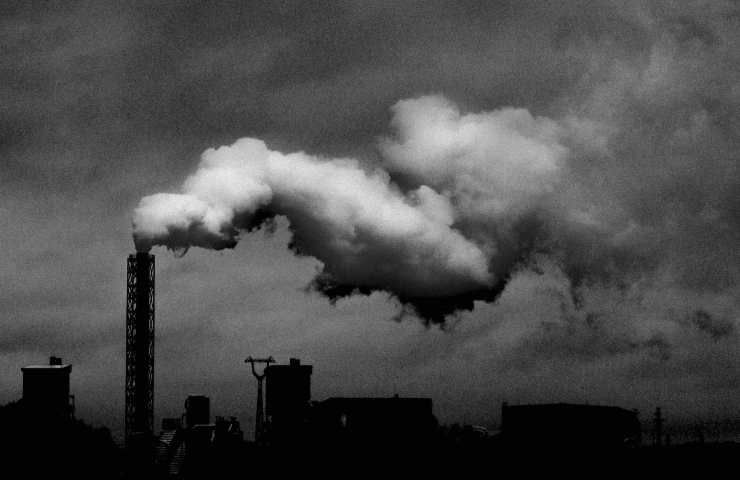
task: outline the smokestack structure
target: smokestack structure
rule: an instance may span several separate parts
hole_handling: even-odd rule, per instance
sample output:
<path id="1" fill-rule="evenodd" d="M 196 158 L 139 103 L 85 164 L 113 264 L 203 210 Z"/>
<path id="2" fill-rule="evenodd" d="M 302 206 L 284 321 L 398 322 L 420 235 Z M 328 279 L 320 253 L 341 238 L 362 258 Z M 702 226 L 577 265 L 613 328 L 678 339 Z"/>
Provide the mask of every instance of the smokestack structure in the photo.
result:
<path id="1" fill-rule="evenodd" d="M 127 265 L 127 300 L 126 323 L 126 409 L 125 428 L 126 444 L 131 445 L 135 438 L 150 438 L 153 432 L 154 361 L 154 336 L 155 302 L 154 288 L 155 270 L 154 256 L 144 251 L 129 255 Z"/>

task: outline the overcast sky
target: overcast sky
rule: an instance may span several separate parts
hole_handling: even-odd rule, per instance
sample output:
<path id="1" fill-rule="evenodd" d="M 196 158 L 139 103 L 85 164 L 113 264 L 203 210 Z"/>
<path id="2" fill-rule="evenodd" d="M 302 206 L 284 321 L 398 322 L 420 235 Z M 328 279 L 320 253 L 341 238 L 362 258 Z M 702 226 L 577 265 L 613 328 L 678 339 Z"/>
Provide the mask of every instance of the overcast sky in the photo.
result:
<path id="1" fill-rule="evenodd" d="M 517 263 L 506 263 L 507 280 L 496 302 L 483 302 L 431 325 L 409 314 L 399 317 L 401 303 L 385 291 L 339 299 L 334 305 L 308 286 L 325 265 L 316 258 L 291 252 L 290 220 L 278 215 L 276 230 L 243 234 L 233 250 L 190 249 L 181 259 L 160 245 L 153 248 L 157 263 L 155 418 L 179 415 L 188 393 L 209 394 L 214 415 L 237 415 L 251 432 L 256 388 L 243 358 L 250 355 L 300 358 L 314 365 L 313 396 L 430 396 L 439 420 L 497 426 L 501 400 L 513 403 L 566 401 L 611 404 L 640 410 L 645 423 L 658 404 L 670 418 L 689 421 L 737 418 L 740 393 L 740 149 L 740 9 L 735 2 L 518 1 L 452 2 L 1 2 L 0 23 L 0 404 L 21 397 L 20 367 L 56 355 L 73 364 L 72 383 L 80 417 L 120 432 L 123 424 L 125 260 L 134 249 L 131 218 L 142 197 L 161 192 L 180 192 L 184 180 L 196 171 L 203 151 L 249 137 L 263 140 L 270 150 L 321 159 L 352 158 L 360 168 L 388 170 L 393 192 L 429 185 L 454 204 L 458 176 L 434 183 L 416 169 L 430 165 L 424 149 L 416 150 L 408 107 L 428 101 L 457 113 L 456 121 L 479 120 L 481 142 L 516 108 L 515 131 L 548 147 L 557 174 L 541 181 L 495 170 L 493 157 L 477 155 L 471 175 L 505 197 L 492 198 L 519 219 L 534 211 L 545 225 L 516 236 Z M 478 246 L 486 211 L 466 203 L 477 214 L 444 225 Z M 545 192 L 532 201 L 529 189 L 534 183 Z M 523 162 L 515 148 L 507 161 Z M 527 151 L 537 163 L 539 149 Z"/>

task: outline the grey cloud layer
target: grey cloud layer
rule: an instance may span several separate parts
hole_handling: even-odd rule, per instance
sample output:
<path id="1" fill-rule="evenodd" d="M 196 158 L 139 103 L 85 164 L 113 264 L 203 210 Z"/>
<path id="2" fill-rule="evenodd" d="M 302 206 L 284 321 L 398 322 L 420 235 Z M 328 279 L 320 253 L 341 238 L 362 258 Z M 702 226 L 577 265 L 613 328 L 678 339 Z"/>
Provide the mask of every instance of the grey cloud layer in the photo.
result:
<path id="1" fill-rule="evenodd" d="M 416 336 L 415 324 L 362 323 L 353 308 L 381 321 L 395 309 L 382 295 L 346 300 L 333 310 L 311 296 L 292 294 L 312 277 L 314 263 L 282 254 L 278 265 L 257 264 L 259 255 L 279 256 L 285 245 L 249 235 L 232 254 L 244 262 L 220 276 L 210 267 L 218 256 L 190 252 L 181 262 L 194 262 L 200 266 L 197 282 L 173 267 L 160 275 L 161 318 L 198 326 L 204 316 L 217 315 L 230 331 L 218 343 L 238 358 L 245 342 L 342 365 L 357 349 L 351 340 L 361 330 L 376 346 L 346 376 L 348 395 L 363 388 L 351 379 L 380 375 L 365 366 L 393 351 L 400 364 L 417 366 L 408 376 L 428 380 L 416 393 L 441 398 L 440 408 L 456 412 L 485 384 L 488 391 L 469 413 L 471 422 L 488 412 L 497 397 L 491 390 L 512 392 L 509 400 L 572 399 L 587 390 L 592 401 L 643 398 L 647 409 L 653 401 L 678 402 L 678 396 L 658 392 L 678 389 L 684 406 L 733 405 L 740 391 L 732 379 L 740 367 L 737 348 L 740 203 L 738 174 L 740 45 L 737 5 L 732 2 L 457 2 L 231 2 L 145 3 L 67 2 L 61 3 L 3 2 L 0 28 L 4 55 L 0 56 L 0 202 L 3 286 L 1 321 L 8 337 L 3 346 L 30 345 L 8 363 L 38 361 L 36 344 L 75 349 L 120 342 L 122 291 L 121 260 L 129 251 L 130 213 L 145 194 L 176 191 L 207 146 L 230 145 L 240 137 L 262 138 L 275 153 L 305 150 L 308 157 L 355 158 L 366 173 L 381 165 L 405 193 L 426 184 L 453 204 L 480 195 L 481 171 L 472 169 L 470 183 L 425 179 L 379 155 L 378 136 L 406 146 L 404 159 L 413 160 L 416 151 L 390 122 L 388 108 L 400 100 L 441 93 L 463 114 L 527 110 L 532 118 L 556 122 L 567 155 L 558 158 L 558 182 L 536 180 L 550 191 L 520 223 L 501 217 L 494 232 L 473 218 L 456 218 L 452 227 L 489 255 L 486 239 L 497 238 L 499 250 L 543 252 L 565 275 L 549 274 L 549 263 L 516 273 L 500 305 L 480 305 L 444 337 L 434 330 Z M 59 298 L 95 296 L 96 308 L 38 310 Z M 257 316 L 242 319 L 257 304 L 264 315 L 288 297 L 292 306 L 261 327 Z M 66 323 L 102 330 L 94 339 L 57 327 Z M 228 362 L 205 353 L 200 359 L 205 370 L 221 371 Z M 74 368 L 111 379 L 112 372 L 90 362 Z M 282 338 L 308 338 L 304 343 L 273 340 L 278 324 L 294 330 Z M 218 298 L 207 312 L 191 313 L 203 298 Z M 78 377 L 89 393 L 110 400 L 89 380 Z M 157 410 L 178 414 L 179 397 Z M 203 335 L 201 350 L 213 353 L 213 336 Z M 273 289 L 250 295 L 269 276 Z M 552 280 L 558 284 L 558 295 L 540 289 Z M 562 310 L 558 298 L 570 294 L 575 301 Z M 396 375 L 400 392 L 414 382 Z M 232 281 L 239 274 L 252 279 L 245 287 Z M 458 399 L 437 384 L 457 386 Z M 518 291 L 523 278 L 539 287 Z M 533 317 L 556 325 L 540 329 Z M 495 197 L 486 199 L 492 210 L 502 202 Z M 522 238 L 546 239 L 527 247 Z M 407 339 L 397 346 L 389 336 Z M 18 382 L 9 373 L 4 384 Z"/>

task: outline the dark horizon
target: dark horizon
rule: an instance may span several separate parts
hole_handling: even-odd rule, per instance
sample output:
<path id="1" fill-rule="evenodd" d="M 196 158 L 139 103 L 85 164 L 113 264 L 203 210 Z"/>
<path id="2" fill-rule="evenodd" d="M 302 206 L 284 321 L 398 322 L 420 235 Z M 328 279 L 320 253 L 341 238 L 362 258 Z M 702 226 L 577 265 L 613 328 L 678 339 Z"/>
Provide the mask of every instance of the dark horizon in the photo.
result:
<path id="1" fill-rule="evenodd" d="M 659 405 L 671 426 L 726 421 L 731 435 L 740 436 L 740 200 L 740 115 L 740 7 L 731 2 L 607 1 L 589 2 L 254 2 L 122 3 L 109 1 L 49 3 L 3 2 L 0 11 L 3 52 L 0 71 L 0 246 L 0 406 L 21 397 L 21 367 L 58 356 L 74 366 L 70 381 L 79 417 L 123 437 L 125 357 L 126 257 L 140 247 L 157 256 L 154 424 L 180 413 L 187 394 L 209 395 L 214 415 L 238 416 L 248 437 L 254 422 L 255 386 L 244 357 L 298 358 L 314 366 L 312 397 L 429 397 L 440 423 L 497 426 L 501 404 L 586 403 L 637 409 L 645 421 Z"/>

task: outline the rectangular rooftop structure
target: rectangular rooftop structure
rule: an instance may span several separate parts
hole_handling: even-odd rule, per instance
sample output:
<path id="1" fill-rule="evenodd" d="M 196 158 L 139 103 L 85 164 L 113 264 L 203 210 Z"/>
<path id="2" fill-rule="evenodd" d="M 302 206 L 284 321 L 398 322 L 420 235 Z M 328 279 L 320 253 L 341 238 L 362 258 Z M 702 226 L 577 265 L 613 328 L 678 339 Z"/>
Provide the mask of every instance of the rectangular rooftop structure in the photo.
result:
<path id="1" fill-rule="evenodd" d="M 60 358 L 51 356 L 48 365 L 30 365 L 21 368 L 23 379 L 23 403 L 30 413 L 40 418 L 67 419 L 71 417 L 73 408 L 70 399 L 70 376 L 73 365 L 63 364 Z"/>
<path id="2" fill-rule="evenodd" d="M 270 436 L 272 444 L 282 444 L 299 442 L 306 432 L 306 424 L 310 408 L 311 394 L 311 382 L 312 366 L 301 364 L 299 359 L 291 358 L 288 365 L 270 365 L 265 369 L 266 383 L 266 411 L 270 432 Z"/>

